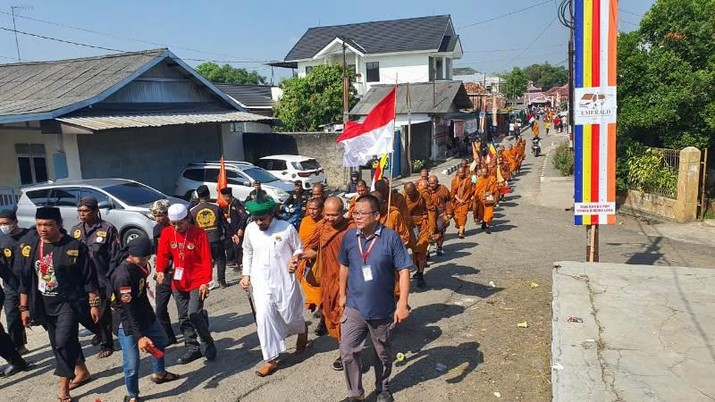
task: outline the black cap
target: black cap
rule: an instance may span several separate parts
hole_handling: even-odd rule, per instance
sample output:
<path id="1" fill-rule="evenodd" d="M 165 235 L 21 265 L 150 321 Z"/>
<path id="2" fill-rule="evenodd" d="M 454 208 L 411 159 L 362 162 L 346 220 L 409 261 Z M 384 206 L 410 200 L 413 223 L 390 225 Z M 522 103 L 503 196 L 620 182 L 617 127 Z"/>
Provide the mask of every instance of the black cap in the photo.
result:
<path id="1" fill-rule="evenodd" d="M 141 258 L 148 257 L 152 254 L 152 244 L 148 237 L 144 236 L 140 236 L 130 241 L 127 245 L 127 249 L 128 253 L 132 256 Z"/>
<path id="2" fill-rule="evenodd" d="M 0 218 L 10 219 L 14 221 L 18 221 L 17 220 L 16 212 L 13 210 L 0 210 Z"/>
<path id="3" fill-rule="evenodd" d="M 78 206 L 85 206 L 91 209 L 98 209 L 98 202 L 96 198 L 91 196 L 87 196 L 80 199 Z"/>
<path id="4" fill-rule="evenodd" d="M 210 192 L 208 187 L 206 185 L 202 185 L 198 187 L 196 191 L 198 197 L 206 197 L 210 196 Z"/>
<path id="5" fill-rule="evenodd" d="M 352 173 L 351 171 L 351 177 L 359 177 L 359 173 L 357 171 L 353 171 Z"/>
<path id="6" fill-rule="evenodd" d="M 253 182 L 253 185 L 260 185 L 261 183 L 260 181 L 256 180 Z"/>
<path id="7" fill-rule="evenodd" d="M 61 216 L 60 209 L 56 207 L 45 206 L 37 209 L 35 217 L 36 219 L 47 220 L 54 220 L 59 223 L 62 219 Z"/>
<path id="8" fill-rule="evenodd" d="M 301 187 L 303 186 L 303 182 L 300 180 L 295 180 L 294 183 L 295 186 L 301 186 Z"/>
<path id="9" fill-rule="evenodd" d="M 232 195 L 232 188 L 230 187 L 225 187 L 220 190 L 220 192 L 221 194 L 226 195 Z"/>

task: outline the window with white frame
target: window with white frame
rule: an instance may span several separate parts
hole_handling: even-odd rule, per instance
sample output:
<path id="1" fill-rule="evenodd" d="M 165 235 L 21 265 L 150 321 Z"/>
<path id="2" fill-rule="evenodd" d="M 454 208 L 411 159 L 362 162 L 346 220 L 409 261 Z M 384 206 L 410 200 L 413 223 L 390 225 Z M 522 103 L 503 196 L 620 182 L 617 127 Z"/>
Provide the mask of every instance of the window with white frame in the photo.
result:
<path id="1" fill-rule="evenodd" d="M 17 156 L 21 184 L 23 185 L 44 182 L 48 180 L 47 164 L 45 148 L 44 144 L 15 144 L 15 148 Z"/>
<path id="2" fill-rule="evenodd" d="M 379 62 L 367 62 L 366 65 L 366 82 L 380 82 Z"/>

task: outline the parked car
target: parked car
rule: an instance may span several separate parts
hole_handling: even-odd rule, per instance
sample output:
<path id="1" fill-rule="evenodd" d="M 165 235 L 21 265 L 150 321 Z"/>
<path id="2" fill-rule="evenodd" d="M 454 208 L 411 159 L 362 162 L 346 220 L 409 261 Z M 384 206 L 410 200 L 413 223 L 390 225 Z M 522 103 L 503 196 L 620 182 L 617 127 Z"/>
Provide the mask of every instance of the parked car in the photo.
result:
<path id="1" fill-rule="evenodd" d="M 289 196 L 289 192 L 293 190 L 293 184 L 289 182 L 284 182 L 264 169 L 245 161 L 224 161 L 228 184 L 233 190 L 233 196 L 243 201 L 253 189 L 253 183 L 257 181 L 261 182 L 262 189 L 278 203 L 283 203 Z M 176 182 L 174 195 L 189 200 L 196 189 L 203 184 L 207 185 L 211 194 L 211 199 L 215 200 L 218 196 L 216 188 L 220 165 L 217 161 L 191 163 L 183 169 Z"/>
<path id="2" fill-rule="evenodd" d="M 80 222 L 77 211 L 77 205 L 82 197 L 92 196 L 97 199 L 102 219 L 111 223 L 118 229 L 123 245 L 141 235 L 145 235 L 151 238 L 155 223 L 149 209 L 154 201 L 161 199 L 168 199 L 172 203 L 187 203 L 183 200 L 168 196 L 148 186 L 132 180 L 117 178 L 107 179 L 63 180 L 25 187 L 17 203 L 17 214 L 19 225 L 23 227 L 34 227 L 36 209 L 41 206 L 55 206 L 60 209 L 63 220 L 63 226 L 67 231 Z"/>
<path id="3" fill-rule="evenodd" d="M 292 182 L 298 180 L 302 180 L 304 189 L 310 189 L 313 184 L 320 183 L 327 185 L 327 179 L 325 175 L 324 170 L 316 159 L 300 155 L 274 155 L 259 158 L 258 165 L 280 179 Z"/>

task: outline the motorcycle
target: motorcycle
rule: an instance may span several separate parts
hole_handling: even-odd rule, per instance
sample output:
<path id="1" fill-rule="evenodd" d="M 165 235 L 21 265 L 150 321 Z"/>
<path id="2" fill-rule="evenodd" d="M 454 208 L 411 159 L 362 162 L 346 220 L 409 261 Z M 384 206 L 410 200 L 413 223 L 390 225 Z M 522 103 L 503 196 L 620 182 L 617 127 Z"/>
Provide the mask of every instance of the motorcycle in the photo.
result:
<path id="1" fill-rule="evenodd" d="M 300 205 L 291 204 L 281 206 L 281 212 L 278 217 L 281 219 L 286 221 L 294 226 L 298 231 L 302 218 Z"/>
<path id="2" fill-rule="evenodd" d="M 532 148 L 531 146 L 532 153 L 534 157 L 539 157 L 541 153 L 540 137 L 534 137 L 532 140 Z"/>

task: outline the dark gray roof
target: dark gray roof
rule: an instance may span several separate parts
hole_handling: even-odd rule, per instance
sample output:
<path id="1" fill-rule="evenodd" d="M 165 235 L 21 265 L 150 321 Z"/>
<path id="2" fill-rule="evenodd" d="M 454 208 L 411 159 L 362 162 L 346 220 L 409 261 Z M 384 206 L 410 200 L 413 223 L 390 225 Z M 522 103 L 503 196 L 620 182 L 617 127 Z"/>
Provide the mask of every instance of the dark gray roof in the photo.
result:
<path id="1" fill-rule="evenodd" d="M 310 28 L 301 38 L 286 56 L 284 61 L 292 61 L 312 58 L 317 53 L 336 38 L 340 38 L 363 53 L 367 54 L 427 50 L 438 50 L 444 52 L 454 51 L 457 41 L 449 15 L 434 16 L 382 21 L 378 21 L 352 24 Z"/>
<path id="2" fill-rule="evenodd" d="M 265 85 L 247 85 L 225 84 L 215 84 L 218 88 L 230 96 L 245 107 L 250 108 L 261 108 L 272 107 L 274 103 L 272 96 L 271 86 Z"/>
<path id="3" fill-rule="evenodd" d="M 237 104 L 166 49 L 157 49 L 137 52 L 122 53 L 93 57 L 42 62 L 31 62 L 7 64 L 0 64 L 0 124 L 33 120 L 51 119 L 85 107 L 100 101 L 111 95 L 137 77 L 167 58 L 180 65 L 186 70 L 187 75 L 206 86 L 228 105 L 240 109 Z"/>
<path id="4" fill-rule="evenodd" d="M 436 114 L 443 114 L 453 111 L 452 104 L 458 109 L 472 109 L 472 104 L 461 81 L 436 81 L 434 82 L 410 83 L 409 88 L 411 103 L 411 113 Z M 372 108 L 384 98 L 395 85 L 374 85 L 350 111 L 350 115 L 367 115 Z M 406 101 L 407 89 L 407 84 L 399 84 L 397 91 L 396 114 L 406 114 L 408 110 Z"/>

